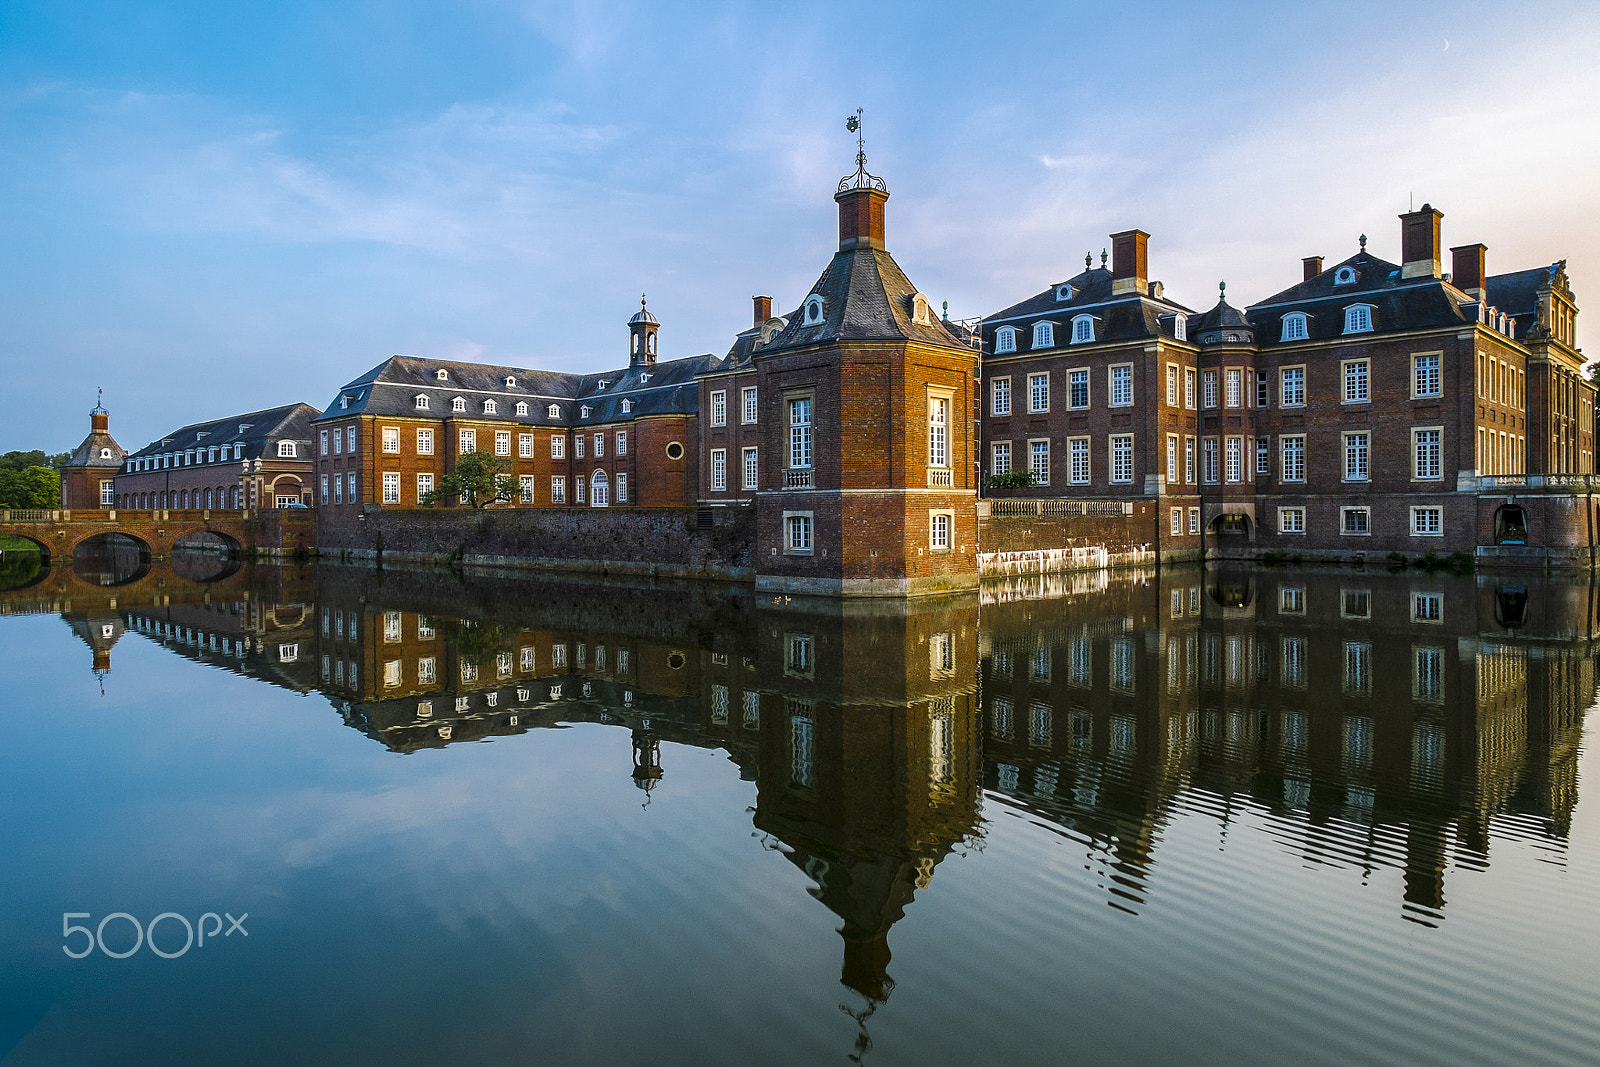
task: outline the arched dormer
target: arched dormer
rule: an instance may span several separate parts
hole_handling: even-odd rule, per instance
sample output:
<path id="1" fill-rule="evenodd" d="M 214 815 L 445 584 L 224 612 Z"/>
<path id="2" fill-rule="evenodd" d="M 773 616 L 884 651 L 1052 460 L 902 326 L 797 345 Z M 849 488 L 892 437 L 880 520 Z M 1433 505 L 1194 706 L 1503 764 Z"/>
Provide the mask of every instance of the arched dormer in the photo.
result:
<path id="1" fill-rule="evenodd" d="M 1075 316 L 1072 321 L 1072 328 L 1071 343 L 1076 344 L 1093 342 L 1096 338 L 1095 320 L 1093 315 L 1084 314 Z"/>
<path id="2" fill-rule="evenodd" d="M 1033 324 L 1032 348 L 1036 350 L 1054 347 L 1054 323 L 1050 321 L 1040 321 Z"/>
<path id="3" fill-rule="evenodd" d="M 1287 342 L 1306 340 L 1309 335 L 1309 325 L 1307 313 L 1301 312 L 1292 312 L 1282 316 L 1282 331 L 1280 340 Z"/>
<path id="4" fill-rule="evenodd" d="M 435 373 L 436 379 L 440 381 L 449 381 L 449 371 L 440 367 Z"/>
<path id="5" fill-rule="evenodd" d="M 631 413 L 633 403 L 631 399 L 624 398 L 621 403 L 621 413 L 626 414 Z"/>
<path id="6" fill-rule="evenodd" d="M 995 335 L 994 352 L 999 353 L 1008 353 L 1016 351 L 1016 332 L 1014 327 L 1008 326 L 1002 326 L 996 330 Z"/>
<path id="7" fill-rule="evenodd" d="M 588 405 L 582 405 L 580 408 L 580 418 L 588 419 L 591 413 L 591 407 Z"/>
<path id="8" fill-rule="evenodd" d="M 1333 283 L 1336 286 L 1351 285 L 1355 283 L 1357 279 L 1357 275 L 1353 267 L 1345 265 L 1337 269 L 1334 276 Z"/>
<path id="9" fill-rule="evenodd" d="M 509 376 L 509 375 L 504 378 L 504 386 L 507 388 L 514 388 L 517 384 L 517 380 L 515 376 Z"/>
<path id="10" fill-rule="evenodd" d="M 933 326 L 933 318 L 927 297 L 922 292 L 915 292 L 911 300 L 913 324 L 923 326 Z"/>
<path id="11" fill-rule="evenodd" d="M 808 327 L 822 324 L 824 320 L 824 302 L 821 294 L 811 294 L 805 301 L 802 308 L 802 325 Z"/>
<path id="12" fill-rule="evenodd" d="M 1070 284 L 1063 283 L 1056 288 L 1056 300 L 1059 302 L 1069 302 L 1075 297 L 1076 293 Z"/>
<path id="13" fill-rule="evenodd" d="M 1345 308 L 1344 334 L 1372 332 L 1375 328 L 1374 306 L 1370 304 L 1359 303 L 1350 305 Z"/>

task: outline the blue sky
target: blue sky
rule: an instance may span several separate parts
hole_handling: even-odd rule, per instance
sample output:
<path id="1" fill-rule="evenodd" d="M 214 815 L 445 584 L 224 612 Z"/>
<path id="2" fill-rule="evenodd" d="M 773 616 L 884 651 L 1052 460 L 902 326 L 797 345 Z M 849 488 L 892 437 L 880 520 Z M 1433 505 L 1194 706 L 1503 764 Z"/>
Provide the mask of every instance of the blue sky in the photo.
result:
<path id="1" fill-rule="evenodd" d="M 219 3 L 6 0 L 0 7 L 0 360 L 12 396 L 0 447 L 64 450 L 80 441 L 99 385 L 123 446 L 137 447 L 180 423 L 298 400 L 324 406 L 339 385 L 395 353 L 594 371 L 625 359 L 626 322 L 644 291 L 662 322 L 663 357 L 725 351 L 760 292 L 791 310 L 825 264 L 837 240 L 832 188 L 853 162 L 844 116 L 864 106 L 871 168 L 889 181 L 888 245 L 918 286 L 958 317 L 992 312 L 1074 273 L 1124 227 L 1151 232 L 1150 270 L 1180 302 L 1208 308 L 1221 278 L 1241 305 L 1298 281 L 1302 255 L 1344 259 L 1366 232 L 1377 255 L 1398 259 L 1399 212 L 1428 200 L 1443 211 L 1445 245 L 1484 241 L 1494 273 L 1567 259 L 1580 306 L 1600 298 L 1600 63 L 1600 9 L 1591 3 L 1035 4 L 513 2 L 509 0 Z M 1580 346 L 1597 330 L 1580 316 Z"/>

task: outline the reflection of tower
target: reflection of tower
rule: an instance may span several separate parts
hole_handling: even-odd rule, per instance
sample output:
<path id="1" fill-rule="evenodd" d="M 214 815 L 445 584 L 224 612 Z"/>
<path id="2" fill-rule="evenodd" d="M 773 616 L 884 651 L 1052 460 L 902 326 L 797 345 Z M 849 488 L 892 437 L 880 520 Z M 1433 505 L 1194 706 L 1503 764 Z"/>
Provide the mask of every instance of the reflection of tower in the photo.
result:
<path id="1" fill-rule="evenodd" d="M 664 774 L 661 764 L 659 736 L 649 728 L 649 720 L 644 720 L 642 726 L 632 731 L 633 763 L 632 777 L 635 785 L 647 793 L 646 806 L 649 800 L 648 794 L 658 785 Z"/>
<path id="2" fill-rule="evenodd" d="M 124 629 L 121 617 L 109 609 L 65 616 L 65 620 L 77 636 L 90 647 L 92 654 L 92 672 L 99 683 L 103 696 L 105 679 L 111 669 L 110 653 L 112 648 L 121 637 Z"/>

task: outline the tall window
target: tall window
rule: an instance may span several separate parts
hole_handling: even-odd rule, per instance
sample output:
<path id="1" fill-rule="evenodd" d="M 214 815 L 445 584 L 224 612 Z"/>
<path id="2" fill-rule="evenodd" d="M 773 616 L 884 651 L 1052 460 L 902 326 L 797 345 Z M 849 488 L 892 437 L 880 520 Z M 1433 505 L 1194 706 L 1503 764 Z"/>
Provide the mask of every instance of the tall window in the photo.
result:
<path id="1" fill-rule="evenodd" d="M 1413 356 L 1413 395 L 1417 397 L 1437 397 L 1442 395 L 1442 385 L 1440 361 L 1441 357 L 1437 354 Z"/>
<path id="2" fill-rule="evenodd" d="M 1343 403 L 1359 402 L 1366 402 L 1370 400 L 1370 362 L 1364 359 L 1343 362 L 1342 366 L 1343 386 Z"/>
<path id="3" fill-rule="evenodd" d="M 1217 439 L 1208 437 L 1203 440 L 1203 480 L 1207 483 L 1216 483 L 1218 479 L 1218 444 Z"/>
<path id="4" fill-rule="evenodd" d="M 329 455 L 329 434 L 327 429 L 322 429 L 320 432 L 319 446 L 320 454 L 324 456 Z"/>
<path id="5" fill-rule="evenodd" d="M 1110 368 L 1110 406 L 1130 406 L 1133 402 L 1132 381 L 1132 365 L 1118 365 Z"/>
<path id="6" fill-rule="evenodd" d="M 758 392 L 756 387 L 742 388 L 742 422 L 746 424 L 752 424 L 757 422 L 758 414 Z"/>
<path id="7" fill-rule="evenodd" d="M 1073 329 L 1072 344 L 1091 342 L 1095 339 L 1094 334 L 1094 321 L 1092 316 L 1084 315 L 1073 318 Z"/>
<path id="8" fill-rule="evenodd" d="M 551 478 L 551 502 L 555 504 L 562 504 L 566 502 L 566 477 L 558 475 Z"/>
<path id="9" fill-rule="evenodd" d="M 1369 479 L 1370 470 L 1369 457 L 1369 434 L 1365 432 L 1353 432 L 1343 434 L 1344 460 L 1344 481 L 1365 481 Z"/>
<path id="10" fill-rule="evenodd" d="M 1281 455 L 1281 480 L 1287 482 L 1305 482 L 1305 437 L 1301 435 L 1280 437 Z"/>
<path id="11" fill-rule="evenodd" d="M 1045 485 L 1049 484 L 1050 465 L 1049 458 L 1049 442 L 1046 440 L 1030 441 L 1030 470 L 1034 473 L 1036 484 Z"/>
<path id="12" fill-rule="evenodd" d="M 1290 341 L 1303 340 L 1307 338 L 1307 316 L 1302 313 L 1291 313 L 1283 317 L 1282 341 Z"/>
<path id="13" fill-rule="evenodd" d="M 1068 371 L 1069 399 L 1069 407 L 1076 409 L 1089 407 L 1089 371 L 1085 369 Z"/>
<path id="14" fill-rule="evenodd" d="M 510 435 L 509 431 L 498 431 L 495 435 L 495 454 L 501 456 L 509 456 L 511 452 Z"/>
<path id="15" fill-rule="evenodd" d="M 789 464 L 791 468 L 810 468 L 812 464 L 812 400 L 808 396 L 789 400 Z"/>
<path id="16" fill-rule="evenodd" d="M 1268 377 L 1265 373 L 1257 374 L 1255 385 L 1255 405 L 1262 408 L 1268 407 L 1270 402 Z"/>
<path id="17" fill-rule="evenodd" d="M 726 424 L 726 392 L 721 390 L 710 393 L 711 407 L 711 426 L 722 426 Z"/>
<path id="18" fill-rule="evenodd" d="M 754 447 L 745 447 L 742 454 L 743 470 L 743 489 L 748 490 L 755 490 L 758 486 L 758 449 Z M 621 475 L 619 475 L 619 494 L 620 492 L 620 481 Z"/>
<path id="19" fill-rule="evenodd" d="M 556 459 L 560 459 L 565 458 L 566 437 L 562 435 L 553 435 L 550 440 L 550 450 L 551 458 Z"/>
<path id="20" fill-rule="evenodd" d="M 1225 375 L 1225 403 L 1227 407 L 1235 408 L 1242 406 L 1242 370 L 1235 368 L 1226 370 Z"/>
<path id="21" fill-rule="evenodd" d="M 1437 428 L 1413 430 L 1414 469 L 1413 477 L 1417 479 L 1437 479 L 1442 477 L 1442 430 Z"/>
<path id="22" fill-rule="evenodd" d="M 1196 464 L 1195 437 L 1186 437 L 1184 443 L 1184 481 L 1188 484 L 1194 484 L 1196 480 Z"/>
<path id="23" fill-rule="evenodd" d="M 1243 439 L 1239 437 L 1227 437 L 1225 443 L 1225 476 L 1227 481 L 1233 483 L 1241 482 L 1243 478 Z"/>
<path id="24" fill-rule="evenodd" d="M 996 416 L 1008 416 L 1011 412 L 1010 378 L 996 378 L 991 383 L 991 406 L 992 414 Z"/>
<path id="25" fill-rule="evenodd" d="M 1029 375 L 1029 412 L 1043 412 L 1049 409 L 1049 382 L 1047 373 L 1035 373 Z"/>
<path id="26" fill-rule="evenodd" d="M 574 452 L 574 457 L 580 459 L 585 458 L 586 452 L 586 437 L 580 433 L 575 433 L 573 438 Z"/>
<path id="27" fill-rule="evenodd" d="M 1270 475 L 1270 437 L 1263 436 L 1255 439 L 1255 471 L 1257 475 Z"/>
<path id="28" fill-rule="evenodd" d="M 596 470 L 591 480 L 590 493 L 590 504 L 594 507 L 605 507 L 609 505 L 609 484 L 606 474 L 603 470 Z"/>
<path id="29" fill-rule="evenodd" d="M 808 514 L 788 514 L 785 520 L 786 550 L 792 552 L 810 552 L 812 548 L 812 516 Z"/>
<path id="30" fill-rule="evenodd" d="M 523 504 L 532 504 L 534 500 L 534 475 L 520 475 L 519 480 L 519 502 Z"/>
<path id="31" fill-rule="evenodd" d="M 628 438 L 627 431 L 623 430 L 616 431 L 615 440 L 616 444 L 615 451 L 617 456 L 626 456 L 628 448 Z"/>
<path id="32" fill-rule="evenodd" d="M 1344 333 L 1348 334 L 1363 332 L 1371 332 L 1373 328 L 1371 312 L 1371 305 L 1361 304 L 1356 304 L 1345 309 L 1345 324 Z"/>
<path id="33" fill-rule="evenodd" d="M 941 468 L 949 466 L 949 444 L 948 429 L 950 400 L 945 397 L 932 397 L 929 399 L 928 462 L 929 466 Z"/>
<path id="34" fill-rule="evenodd" d="M 991 444 L 991 475 L 1002 475 L 1010 472 L 1012 455 L 1010 442 L 997 442 Z"/>
<path id="35" fill-rule="evenodd" d="M 1111 475 L 1110 480 L 1114 483 L 1124 483 L 1131 482 L 1133 478 L 1133 435 L 1115 435 L 1110 438 L 1111 464 Z"/>
<path id="36" fill-rule="evenodd" d="M 1192 368 L 1184 368 L 1184 408 L 1191 410 L 1195 409 L 1196 403 L 1196 370 Z"/>
<path id="37" fill-rule="evenodd" d="M 952 516 L 946 512 L 936 512 L 930 514 L 930 549 L 938 551 L 948 551 L 951 547 L 951 536 Z"/>
<path id="38" fill-rule="evenodd" d="M 1168 435 L 1166 441 L 1166 479 L 1168 483 L 1175 483 L 1178 479 L 1178 439 L 1176 435 Z"/>
<path id="39" fill-rule="evenodd" d="M 533 434 L 519 434 L 518 448 L 519 456 L 525 458 L 531 458 L 533 455 Z"/>
<path id="40" fill-rule="evenodd" d="M 382 498 L 384 504 L 400 504 L 400 475 L 397 471 L 382 474 Z"/>
<path id="41" fill-rule="evenodd" d="M 603 432 L 597 432 L 593 435 L 594 455 L 597 459 L 604 456 L 605 452 L 605 436 Z"/>
<path id="42" fill-rule="evenodd" d="M 628 503 L 628 476 L 626 472 L 618 472 L 615 477 L 616 499 L 618 503 Z M 619 652 L 619 667 L 621 655 Z"/>
<path id="43" fill-rule="evenodd" d="M 1179 377 L 1177 365 L 1168 364 L 1166 370 L 1166 401 L 1168 406 L 1173 407 L 1179 406 Z"/>
<path id="44" fill-rule="evenodd" d="M 1088 484 L 1091 479 L 1090 445 L 1088 438 L 1078 437 L 1069 439 L 1069 477 L 1072 484 Z"/>
<path id="45" fill-rule="evenodd" d="M 1217 404 L 1217 379 L 1215 371 L 1204 371 L 1202 375 L 1202 406 L 1206 408 L 1215 408 Z"/>
<path id="46" fill-rule="evenodd" d="M 1287 367 L 1280 371 L 1280 405 L 1284 407 L 1304 406 L 1305 400 L 1305 367 Z"/>
<path id="47" fill-rule="evenodd" d="M 995 353 L 1009 353 L 1015 351 L 1015 329 L 1007 325 L 997 330 L 995 336 Z"/>
<path id="48" fill-rule="evenodd" d="M 432 473 L 423 473 L 417 475 L 417 490 L 419 504 L 422 498 L 433 491 L 434 487 L 434 479 Z"/>
<path id="49" fill-rule="evenodd" d="M 462 429 L 459 433 L 459 452 L 463 454 L 474 452 L 476 449 L 476 434 L 474 429 Z"/>
<path id="50" fill-rule="evenodd" d="M 716 491 L 722 491 L 726 489 L 726 449 L 713 449 L 710 454 L 711 476 L 711 490 Z"/>
<path id="51" fill-rule="evenodd" d="M 1048 322 L 1039 322 L 1034 325 L 1032 347 L 1036 349 L 1053 347 L 1053 324 Z"/>

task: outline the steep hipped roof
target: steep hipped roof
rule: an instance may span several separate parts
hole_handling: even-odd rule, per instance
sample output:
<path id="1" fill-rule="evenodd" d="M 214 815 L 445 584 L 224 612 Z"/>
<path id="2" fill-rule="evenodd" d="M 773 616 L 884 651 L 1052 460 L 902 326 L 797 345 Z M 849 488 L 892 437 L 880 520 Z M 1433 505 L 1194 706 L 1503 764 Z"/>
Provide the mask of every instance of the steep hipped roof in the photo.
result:
<path id="1" fill-rule="evenodd" d="M 914 321 L 914 301 L 918 292 L 887 251 L 869 246 L 838 251 L 808 294 L 822 296 L 823 312 L 821 321 L 806 326 L 804 314 L 792 313 L 783 329 L 759 350 L 764 355 L 789 348 L 842 341 L 912 341 L 947 347 L 964 347 L 956 330 L 930 312 L 927 326 Z"/>
<path id="2" fill-rule="evenodd" d="M 108 432 L 92 431 L 77 447 L 63 464 L 63 468 L 107 468 L 119 466 L 128 454 Z M 110 456 L 104 455 L 109 450 Z"/>
<path id="3" fill-rule="evenodd" d="M 1090 268 L 1063 282 L 1059 282 L 1037 294 L 983 318 L 985 339 L 991 341 L 994 330 L 1006 325 L 1026 328 L 1037 322 L 1064 324 L 1077 315 L 1090 314 L 1096 318 L 1095 341 L 1102 342 L 1145 338 L 1173 334 L 1172 319 L 1177 315 L 1190 315 L 1190 309 L 1169 299 L 1136 293 L 1112 295 L 1113 276 L 1110 270 Z M 1031 342 L 1031 336 L 1024 331 L 1018 339 L 1018 352 Z M 1062 339 L 1053 337 L 1050 348 L 1059 347 Z M 991 354 L 994 346 L 990 343 L 985 350 Z"/>
<path id="4" fill-rule="evenodd" d="M 258 458 L 269 440 L 309 441 L 311 437 L 310 421 L 318 414 L 314 407 L 305 403 L 297 403 L 185 425 L 133 452 L 134 457 L 181 451 L 189 448 L 241 444 L 245 445 L 245 458 Z"/>
<path id="5" fill-rule="evenodd" d="M 1307 340 L 1330 339 L 1344 335 L 1345 309 L 1353 304 L 1370 304 L 1373 329 L 1377 332 L 1449 326 L 1475 321 L 1476 301 L 1442 279 L 1430 276 L 1403 278 L 1401 267 L 1372 255 L 1363 249 L 1354 256 L 1245 309 L 1262 345 L 1281 343 L 1283 317 L 1293 313 L 1305 313 Z M 1349 281 L 1339 280 L 1346 270 L 1355 276 Z"/>

